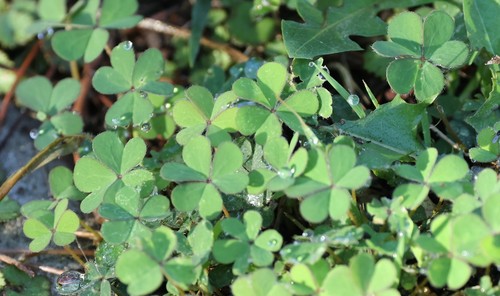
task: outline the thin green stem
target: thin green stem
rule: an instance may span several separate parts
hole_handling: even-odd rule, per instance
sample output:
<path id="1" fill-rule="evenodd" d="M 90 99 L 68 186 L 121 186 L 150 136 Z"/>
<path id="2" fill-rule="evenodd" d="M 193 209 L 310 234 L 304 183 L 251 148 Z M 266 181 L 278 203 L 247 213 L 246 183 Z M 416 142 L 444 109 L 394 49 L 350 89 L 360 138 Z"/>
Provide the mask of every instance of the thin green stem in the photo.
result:
<path id="1" fill-rule="evenodd" d="M 313 65 L 320 73 L 329 83 L 346 101 L 357 115 L 360 118 L 364 118 L 366 115 L 359 102 L 359 97 L 358 100 L 355 104 L 352 101 L 352 97 L 350 93 L 339 83 L 322 67 L 318 66 L 316 63 L 312 62 L 311 61 L 310 65 Z"/>

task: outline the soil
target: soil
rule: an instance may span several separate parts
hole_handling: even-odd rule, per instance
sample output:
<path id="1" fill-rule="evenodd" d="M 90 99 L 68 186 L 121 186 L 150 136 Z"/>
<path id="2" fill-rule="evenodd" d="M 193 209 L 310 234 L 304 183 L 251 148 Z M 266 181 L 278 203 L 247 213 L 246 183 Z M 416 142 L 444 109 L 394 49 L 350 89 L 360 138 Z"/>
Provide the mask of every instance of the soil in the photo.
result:
<path id="1" fill-rule="evenodd" d="M 36 274 L 46 276 L 52 284 L 52 295 L 57 295 L 54 289 L 54 282 L 57 276 L 56 274 L 42 271 L 40 267 L 49 267 L 57 270 L 80 269 L 78 265 L 69 257 L 58 255 L 36 254 L 30 252 L 28 247 L 31 240 L 24 235 L 22 229 L 25 218 L 19 215 L 16 219 L 0 222 L 0 254 L 17 260 Z M 34 146 L 33 141 L 30 137 L 30 131 L 41 124 L 27 114 L 21 114 L 18 108 L 11 106 L 6 119 L 0 131 L 0 168 L 9 176 L 25 164 L 38 152 Z M 27 175 L 17 183 L 7 196 L 23 205 L 29 201 L 43 199 L 50 199 L 50 191 L 48 185 L 48 174 L 50 169 L 58 165 L 65 165 L 64 161 L 59 159 Z M 61 249 L 56 246 L 49 246 L 49 249 Z M 5 264 L 0 261 L 0 271 Z"/>

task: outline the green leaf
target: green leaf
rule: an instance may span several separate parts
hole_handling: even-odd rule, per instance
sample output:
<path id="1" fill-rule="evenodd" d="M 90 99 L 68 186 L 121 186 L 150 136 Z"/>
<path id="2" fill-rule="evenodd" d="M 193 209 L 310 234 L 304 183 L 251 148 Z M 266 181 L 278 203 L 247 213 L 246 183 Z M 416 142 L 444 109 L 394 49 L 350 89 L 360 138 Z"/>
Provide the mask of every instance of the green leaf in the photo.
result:
<path id="1" fill-rule="evenodd" d="M 255 240 L 255 245 L 265 250 L 273 252 L 276 252 L 280 250 L 283 242 L 283 239 L 279 232 L 273 229 L 269 229 L 261 233 Z"/>
<path id="2" fill-rule="evenodd" d="M 192 25 L 191 26 L 191 34 L 188 45 L 190 54 L 189 55 L 189 63 L 192 68 L 199 50 L 199 46 L 201 37 L 207 21 L 207 17 L 210 10 L 211 2 L 210 0 L 199 0 L 201 1 L 196 1 L 192 9 L 191 14 Z"/>
<path id="3" fill-rule="evenodd" d="M 117 173 L 121 173 L 121 165 L 123 158 L 123 154 L 124 146 L 116 132 L 106 131 L 96 136 L 93 140 L 92 144 L 93 150 L 97 158 L 107 165 L 110 168 Z"/>
<path id="4" fill-rule="evenodd" d="M 234 236 L 242 240 L 255 240 L 255 239 L 260 231 L 262 224 L 263 220 L 261 215 L 258 211 L 250 210 L 244 213 L 243 219 L 245 224 L 245 230 L 246 236 L 240 237 Z"/>
<path id="5" fill-rule="evenodd" d="M 469 54 L 469 50 L 467 46 L 462 42 L 453 40 L 446 42 L 440 47 L 435 50 L 429 58 L 431 62 L 441 67 L 450 68 L 455 68 L 463 65 L 466 61 Z"/>
<path id="6" fill-rule="evenodd" d="M 205 175 L 185 165 L 177 163 L 166 163 L 162 168 L 160 173 L 162 178 L 176 182 L 195 181 L 204 181 L 208 178 Z"/>
<path id="7" fill-rule="evenodd" d="M 131 170 L 142 162 L 146 154 L 147 146 L 141 138 L 133 138 L 128 141 L 123 149 L 123 153 L 122 158 L 120 164 L 120 173 L 123 174 Z"/>
<path id="8" fill-rule="evenodd" d="M 84 62 L 89 63 L 96 59 L 100 55 L 107 44 L 109 37 L 109 31 L 99 28 L 93 30 L 88 41 L 83 57 Z"/>
<path id="9" fill-rule="evenodd" d="M 125 78 L 123 74 L 119 72 L 113 68 L 105 66 L 106 67 L 100 67 L 95 73 L 92 79 L 92 84 L 96 90 L 103 94 L 112 94 L 124 92 L 129 90 L 131 85 L 127 78 Z"/>
<path id="10" fill-rule="evenodd" d="M 481 0 L 477 1 L 469 0 L 465 0 L 463 4 L 463 8 L 465 23 L 470 41 L 473 48 L 477 49 L 484 48 L 492 54 L 500 54 L 500 36 L 496 28 L 500 27 L 500 19 L 497 17 L 500 13 L 499 0 Z"/>
<path id="11" fill-rule="evenodd" d="M 292 264 L 301 263 L 306 263 L 313 264 L 319 260 L 323 255 L 327 248 L 326 244 L 320 243 L 313 243 L 303 242 L 296 244 L 291 244 L 286 246 L 281 249 L 280 254 L 285 262 L 294 263 Z"/>
<path id="12" fill-rule="evenodd" d="M 130 28 L 134 26 L 139 22 L 142 17 L 141 16 L 133 15 L 137 10 L 138 4 L 136 0 L 126 0 L 119 3 L 115 1 L 111 0 L 104 0 L 102 6 L 101 11 L 101 15 L 99 19 L 99 25 L 106 28 L 123 29 Z"/>
<path id="13" fill-rule="evenodd" d="M 262 90 L 256 82 L 248 78 L 241 78 L 234 82 L 232 86 L 232 90 L 237 96 L 247 100 L 250 100 L 260 104 L 268 108 L 274 107 L 265 95 Z"/>
<path id="14" fill-rule="evenodd" d="M 164 62 L 163 57 L 159 50 L 154 48 L 151 48 L 142 53 L 139 57 L 135 65 L 132 77 L 132 83 L 135 88 L 139 90 L 150 82 L 155 81 L 159 79 L 163 73 L 164 67 Z"/>
<path id="15" fill-rule="evenodd" d="M 78 217 L 74 212 L 70 210 L 66 210 L 57 221 L 57 225 L 55 225 L 54 242 L 56 245 L 63 246 L 67 245 L 74 241 L 76 237 L 74 233 L 79 227 L 80 223 L 80 219 Z"/>
<path id="16" fill-rule="evenodd" d="M 389 23 L 387 32 L 391 40 L 396 43 L 401 45 L 406 48 L 412 53 L 419 57 L 420 54 L 420 47 L 423 43 L 423 37 L 422 33 L 424 29 L 421 17 L 417 13 L 413 12 L 402 12 L 391 19 Z"/>
<path id="17" fill-rule="evenodd" d="M 428 274 L 429 280 L 432 285 L 436 287 L 444 287 L 447 283 L 450 289 L 457 289 L 463 286 L 467 281 L 471 275 L 472 271 L 471 267 L 466 263 L 459 261 L 461 260 L 446 258 L 439 258 L 430 263 Z"/>
<path id="18" fill-rule="evenodd" d="M 391 62 L 387 68 L 387 79 L 392 89 L 398 93 L 402 94 L 406 94 L 410 92 L 414 85 L 417 78 L 418 69 L 421 64 L 418 60 L 408 59 L 402 59 Z"/>
<path id="19" fill-rule="evenodd" d="M 214 241 L 213 228 L 209 221 L 202 221 L 191 231 L 188 237 L 188 241 L 191 247 L 194 254 L 199 257 L 202 258 L 206 257 L 211 252 Z"/>
<path id="20" fill-rule="evenodd" d="M 62 0 L 41 0 L 38 4 L 38 14 L 42 19 L 60 22 L 63 20 L 66 14 L 66 1 Z"/>
<path id="21" fill-rule="evenodd" d="M 76 163 L 74 171 L 74 179 L 75 185 L 80 191 L 85 192 L 96 192 L 108 187 L 112 183 L 117 179 L 117 174 L 101 162 L 89 156 L 84 156 Z"/>
<path id="22" fill-rule="evenodd" d="M 134 295 L 151 293 L 159 287 L 163 280 L 163 276 L 160 267 L 154 260 L 144 253 L 133 249 L 125 252 L 119 257 L 116 263 L 116 275 L 122 282 L 128 285 L 127 292 Z"/>
<path id="23" fill-rule="evenodd" d="M 147 93 L 135 92 L 128 92 L 112 105 L 105 115 L 105 121 L 107 125 L 115 129 L 119 126 L 125 127 L 131 124 L 135 126 L 139 126 L 149 121 L 153 114 L 153 106 L 147 97 Z"/>
<path id="24" fill-rule="evenodd" d="M 468 172 L 468 166 L 466 162 L 460 157 L 455 155 L 448 155 L 439 160 L 439 161 L 434 168 L 428 182 L 433 183 L 437 183 L 450 182 L 457 181 L 465 177 Z"/>
<path id="25" fill-rule="evenodd" d="M 385 29 L 385 25 L 376 15 L 377 11 L 372 6 L 373 1 L 367 0 L 361 1 L 345 1 L 341 7 L 332 7 L 327 10 L 325 21 L 317 20 L 313 22 L 306 20 L 306 23 L 299 23 L 291 21 L 282 21 L 282 29 L 284 42 L 288 53 L 290 57 L 311 59 L 318 56 L 348 51 L 359 50 L 362 48 L 348 37 L 352 35 L 363 36 L 371 36 L 382 35 Z M 301 6 L 299 1 L 299 14 Z"/>
<path id="26" fill-rule="evenodd" d="M 212 149 L 209 141 L 206 137 L 198 136 L 187 143 L 184 147 L 182 153 L 183 159 L 187 166 L 204 175 L 208 177 L 211 172 L 211 151 Z"/>
<path id="27" fill-rule="evenodd" d="M 246 243 L 232 239 L 228 240 L 219 240 L 215 241 L 212 251 L 214 258 L 219 262 L 224 264 L 228 264 L 233 262 L 239 258 L 246 255 L 249 251 L 249 247 Z"/>
<path id="28" fill-rule="evenodd" d="M 80 115 L 70 112 L 66 111 L 51 117 L 50 121 L 56 130 L 58 134 L 67 135 L 73 135 L 80 134 L 83 130 L 84 123 Z"/>
<path id="29" fill-rule="evenodd" d="M 276 103 L 277 99 L 280 95 L 285 85 L 287 78 L 287 72 L 286 68 L 282 65 L 276 62 L 268 62 L 263 65 L 258 69 L 257 74 L 257 84 L 260 88 L 266 97 L 269 104 L 272 108 Z"/>
<path id="30" fill-rule="evenodd" d="M 38 76 L 22 81 L 16 89 L 16 95 L 20 103 L 30 108 L 35 111 L 39 111 L 49 115 L 54 115 L 71 105 L 76 100 L 80 90 L 80 83 L 74 79 L 68 78 L 59 81 L 53 89 L 49 80 L 42 76 Z"/>
<path id="31" fill-rule="evenodd" d="M 427 15 L 424 20 L 424 25 L 423 30 L 424 34 L 423 39 L 423 43 L 425 52 L 424 53 L 425 57 L 430 58 L 434 53 L 436 49 L 437 49 L 451 38 L 454 32 L 454 27 L 455 27 L 453 19 L 444 11 L 436 10 Z M 436 30 L 437 27 L 440 30 Z"/>
<path id="32" fill-rule="evenodd" d="M 231 286 L 231 290 L 234 295 L 239 296 L 256 296 L 260 295 L 264 296 L 268 295 L 279 296 L 287 296 L 291 295 L 287 288 L 276 280 L 276 276 L 272 270 L 263 268 L 255 271 L 249 275 L 238 277 Z"/>
<path id="33" fill-rule="evenodd" d="M 418 70 L 417 73 L 415 83 L 415 95 L 420 102 L 432 103 L 442 90 L 444 86 L 444 77 L 440 69 L 428 62 L 424 62 Z"/>
<path id="34" fill-rule="evenodd" d="M 199 273 L 193 264 L 191 258 L 186 258 L 177 257 L 170 260 L 164 265 L 164 269 L 169 278 L 173 281 L 177 283 L 182 283 L 188 285 L 193 284 L 197 278 Z"/>

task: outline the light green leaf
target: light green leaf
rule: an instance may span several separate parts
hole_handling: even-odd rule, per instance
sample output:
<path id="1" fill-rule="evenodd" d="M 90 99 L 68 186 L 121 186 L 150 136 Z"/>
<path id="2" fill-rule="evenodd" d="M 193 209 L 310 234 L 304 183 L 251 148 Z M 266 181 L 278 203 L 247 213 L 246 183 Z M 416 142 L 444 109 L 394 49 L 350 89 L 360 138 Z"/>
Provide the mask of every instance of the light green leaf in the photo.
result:
<path id="1" fill-rule="evenodd" d="M 116 275 L 122 282 L 128 285 L 127 292 L 134 295 L 145 294 L 151 293 L 158 288 L 163 280 L 163 277 L 160 266 L 148 256 L 142 252 L 133 249 L 125 252 L 119 257 L 116 263 Z"/>
<path id="2" fill-rule="evenodd" d="M 137 0 L 126 0 L 118 2 L 111 0 L 104 0 L 102 6 L 101 11 L 101 15 L 99 19 L 99 25 L 106 28 L 126 29 L 134 26 L 138 23 L 141 18 L 140 16 L 134 16 L 133 14 L 137 11 L 138 7 Z"/>
<path id="3" fill-rule="evenodd" d="M 90 36 L 86 47 L 83 55 L 83 59 L 85 63 L 89 63 L 96 59 L 102 52 L 106 45 L 108 41 L 109 37 L 109 31 L 99 28 L 95 28 L 92 32 Z"/>
<path id="4" fill-rule="evenodd" d="M 466 162 L 460 157 L 456 155 L 448 155 L 439 160 L 439 161 L 434 168 L 430 177 L 428 180 L 429 183 L 435 183 L 450 182 L 457 181 L 465 177 L 468 172 L 468 166 Z"/>
<path id="5" fill-rule="evenodd" d="M 209 140 L 205 137 L 199 136 L 194 138 L 185 145 L 182 152 L 183 159 L 187 166 L 204 175 L 208 177 L 211 172 L 211 161 L 212 155 L 211 151 L 212 149 Z"/>
<path id="6" fill-rule="evenodd" d="M 136 166 L 140 164 L 144 158 L 146 154 L 147 150 L 146 144 L 144 142 L 141 138 L 133 138 L 127 142 L 123 150 L 123 153 L 121 161 L 120 172 L 122 174 L 124 174 L 132 169 Z"/>
<path id="7" fill-rule="evenodd" d="M 84 156 L 76 163 L 74 171 L 74 179 L 75 185 L 80 191 L 85 192 L 94 192 L 99 191 L 107 187 L 117 179 L 117 174 L 108 167 L 101 162 L 89 156 Z"/>

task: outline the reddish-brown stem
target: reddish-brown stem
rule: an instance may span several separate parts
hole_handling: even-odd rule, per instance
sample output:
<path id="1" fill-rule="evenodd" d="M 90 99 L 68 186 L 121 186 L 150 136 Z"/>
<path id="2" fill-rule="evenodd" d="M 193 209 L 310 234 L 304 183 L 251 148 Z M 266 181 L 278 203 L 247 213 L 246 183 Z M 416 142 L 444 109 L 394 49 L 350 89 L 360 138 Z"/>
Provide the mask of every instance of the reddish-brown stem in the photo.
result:
<path id="1" fill-rule="evenodd" d="M 41 46 L 41 40 L 37 40 L 34 44 L 30 51 L 23 62 L 20 67 L 17 71 L 15 80 L 9 91 L 5 95 L 1 105 L 0 112 L 0 127 L 2 126 L 6 116 L 7 112 L 8 106 L 14 94 L 15 89 L 20 80 L 24 75 L 36 56 Z"/>

